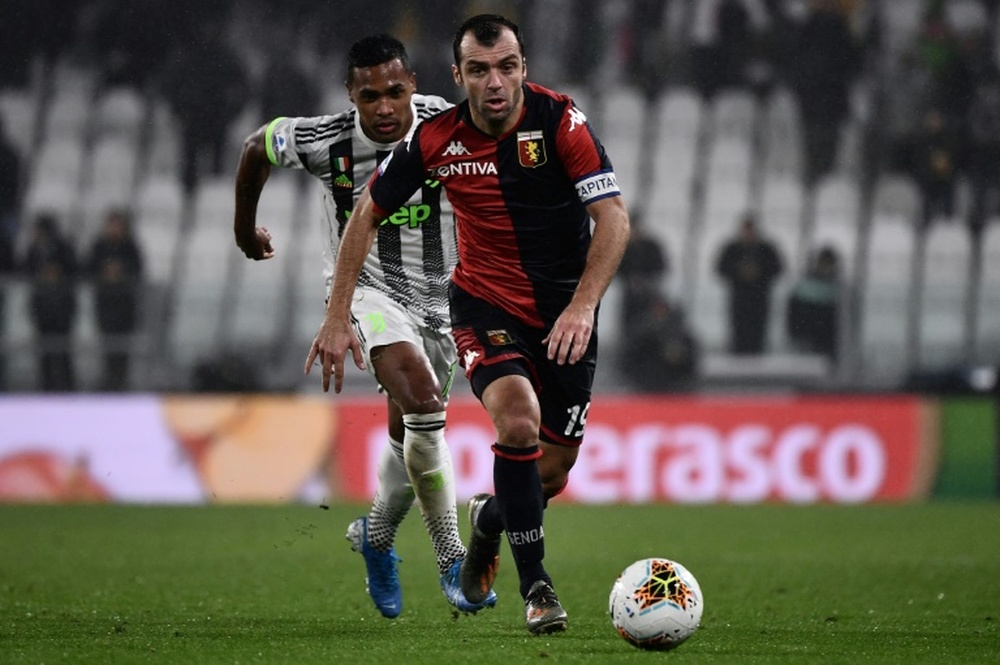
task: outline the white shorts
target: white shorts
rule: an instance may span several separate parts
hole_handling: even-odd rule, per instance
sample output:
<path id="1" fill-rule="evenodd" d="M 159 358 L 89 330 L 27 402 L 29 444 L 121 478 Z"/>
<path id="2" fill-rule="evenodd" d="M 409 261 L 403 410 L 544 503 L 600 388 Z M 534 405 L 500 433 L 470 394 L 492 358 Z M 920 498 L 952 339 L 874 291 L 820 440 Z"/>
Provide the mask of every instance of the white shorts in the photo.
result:
<path id="1" fill-rule="evenodd" d="M 358 286 L 355 291 L 351 312 L 354 329 L 361 343 L 364 357 L 368 370 L 374 377 L 374 368 L 371 357 L 371 349 L 399 342 L 410 342 L 425 352 L 442 388 L 442 395 L 447 398 L 457 366 L 457 353 L 450 327 L 436 329 L 426 326 L 423 318 L 414 314 L 379 290 Z"/>

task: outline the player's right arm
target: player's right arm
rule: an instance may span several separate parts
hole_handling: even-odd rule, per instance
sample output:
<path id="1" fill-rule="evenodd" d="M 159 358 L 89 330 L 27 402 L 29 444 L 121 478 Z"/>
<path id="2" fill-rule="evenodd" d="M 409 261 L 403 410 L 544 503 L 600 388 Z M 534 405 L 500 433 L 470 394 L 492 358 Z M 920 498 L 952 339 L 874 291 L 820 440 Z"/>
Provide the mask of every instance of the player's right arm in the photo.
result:
<path id="1" fill-rule="evenodd" d="M 314 362 L 318 360 L 322 368 L 322 387 L 328 392 L 331 375 L 334 380 L 334 390 L 339 393 L 342 387 L 345 356 L 351 350 L 356 367 L 363 370 L 365 366 L 361 346 L 351 322 L 351 309 L 355 288 L 365 261 L 375 242 L 380 224 L 395 210 L 399 209 L 421 185 L 425 178 L 419 143 L 419 126 L 411 140 L 399 144 L 381 164 L 357 200 L 344 229 L 337 252 L 332 284 L 324 320 L 312 344 L 305 366 L 305 374 L 309 373 Z"/>
<path id="2" fill-rule="evenodd" d="M 271 163 L 267 155 L 266 140 L 267 124 L 247 137 L 244 142 L 238 165 L 235 188 L 235 202 L 234 231 L 237 246 L 241 249 L 247 258 L 256 260 L 269 259 L 274 255 L 270 234 L 265 227 L 257 227 L 256 222 L 257 207 L 261 193 L 271 171 Z"/>
<path id="3" fill-rule="evenodd" d="M 366 257 L 374 244 L 379 226 L 384 216 L 379 213 L 371 198 L 369 189 L 365 188 L 358 200 L 345 227 L 337 254 L 331 291 L 323 321 L 312 344 L 305 366 L 305 373 L 309 374 L 312 365 L 318 359 L 322 368 L 322 385 L 324 392 L 329 390 L 331 374 L 334 380 L 334 389 L 337 394 L 341 391 L 344 373 L 344 363 L 347 352 L 351 351 L 355 365 L 362 371 L 365 367 L 361 345 L 351 323 L 351 305 L 356 285 Z"/>

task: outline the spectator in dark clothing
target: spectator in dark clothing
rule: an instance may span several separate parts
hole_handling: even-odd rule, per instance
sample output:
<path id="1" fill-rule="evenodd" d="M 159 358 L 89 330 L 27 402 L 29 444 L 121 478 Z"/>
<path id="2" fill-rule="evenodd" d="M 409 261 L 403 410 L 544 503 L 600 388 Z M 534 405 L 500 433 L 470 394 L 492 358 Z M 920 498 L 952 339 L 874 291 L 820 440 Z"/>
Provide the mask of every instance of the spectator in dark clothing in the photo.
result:
<path id="1" fill-rule="evenodd" d="M 742 87 L 748 82 L 746 68 L 750 59 L 752 43 L 754 37 L 750 14 L 742 0 L 721 0 L 717 8 L 715 17 L 718 37 L 718 55 L 722 86 Z"/>
<path id="2" fill-rule="evenodd" d="M 143 264 L 142 253 L 132 233 L 129 215 L 125 211 L 113 210 L 107 215 L 102 232 L 93 245 L 88 263 L 88 272 L 94 281 L 97 319 L 103 349 L 102 388 L 107 391 L 122 391 L 127 389 L 130 363 L 132 336 L 137 329 L 142 288 Z"/>
<path id="3" fill-rule="evenodd" d="M 6 346 L 7 332 L 6 303 L 7 297 L 8 281 L 15 272 L 16 267 L 15 260 L 14 245 L 13 240 L 0 232 L 0 392 L 6 388 L 7 350 Z"/>
<path id="4" fill-rule="evenodd" d="M 955 210 L 955 193 L 959 167 L 962 160 L 962 148 L 960 139 L 956 131 L 947 123 L 945 115 L 938 108 L 931 108 L 925 114 L 921 128 L 911 142 L 910 171 L 920 189 L 922 197 L 922 224 L 927 225 L 940 217 L 951 218 Z"/>
<path id="5" fill-rule="evenodd" d="M 0 116 L 0 162 L 3 166 L 0 170 L 0 233 L 8 243 L 12 244 L 17 234 L 20 224 L 21 194 L 21 169 L 22 161 L 20 153 L 9 143 L 5 130 L 2 116 Z"/>
<path id="6" fill-rule="evenodd" d="M 696 376 L 700 355 L 700 347 L 688 327 L 682 309 L 672 306 L 665 296 L 660 295 L 648 302 L 645 309 L 630 329 L 622 333 L 623 345 L 619 355 L 619 363 L 625 379 L 633 388 L 643 392 L 666 392 L 688 388 Z"/>
<path id="7" fill-rule="evenodd" d="M 783 261 L 775 245 L 760 235 L 754 214 L 746 214 L 742 220 L 738 236 L 723 245 L 716 266 L 717 272 L 728 285 L 729 295 L 730 351 L 736 354 L 759 354 L 765 350 L 765 342 L 770 312 L 770 301 L 773 282 L 784 271 Z"/>
<path id="8" fill-rule="evenodd" d="M 107 87 L 123 85 L 144 89 L 155 75 L 165 54 L 170 53 L 173 43 L 187 43 L 192 32 L 189 22 L 194 22 L 198 15 L 188 0 L 188 7 L 178 6 L 185 4 L 179 0 L 165 3 L 160 0 L 102 0 L 95 8 L 93 46 L 102 71 L 102 84 Z"/>
<path id="9" fill-rule="evenodd" d="M 861 53 L 844 15 L 838 10 L 835 0 L 812 0 L 810 12 L 796 32 L 788 59 L 792 87 L 797 96 L 802 124 L 806 182 L 812 184 L 833 169 L 839 147 L 841 130 L 850 113 L 850 88 L 860 69 Z"/>
<path id="10" fill-rule="evenodd" d="M 70 277 L 75 277 L 77 269 L 76 253 L 70 241 L 63 235 L 58 221 L 54 215 L 43 212 L 36 217 L 33 228 L 33 235 L 26 250 L 25 256 L 22 262 L 22 271 L 27 277 L 32 278 L 41 273 L 45 266 L 49 263 L 57 263 L 65 274 Z"/>
<path id="11" fill-rule="evenodd" d="M 786 313 L 786 330 L 789 338 L 797 348 L 807 352 L 822 354 L 836 360 L 838 350 L 839 310 L 841 293 L 840 272 L 840 258 L 832 247 L 822 247 L 811 259 L 806 273 L 795 285 L 790 293 Z"/>
<path id="12" fill-rule="evenodd" d="M 927 6 L 915 41 L 918 57 L 931 78 L 931 93 L 930 104 L 942 111 L 950 121 L 959 121 L 966 116 L 975 85 L 975 71 L 966 46 L 949 21 L 946 5 L 942 0 L 932 0 Z"/>
<path id="13" fill-rule="evenodd" d="M 76 319 L 77 305 L 75 276 L 77 267 L 75 253 L 71 245 L 60 233 L 56 219 L 43 213 L 35 220 L 34 233 L 24 261 L 25 272 L 31 283 L 30 310 L 29 315 L 38 337 L 39 353 L 39 371 L 42 390 L 49 392 L 75 391 L 76 384 L 71 344 L 71 334 Z"/>
<path id="14" fill-rule="evenodd" d="M 644 392 L 658 392 L 684 388 L 695 375 L 698 358 L 698 347 L 686 324 L 682 310 L 671 305 L 663 290 L 663 281 L 669 270 L 669 261 L 662 245 L 639 226 L 635 226 L 617 275 L 624 281 L 621 308 L 621 347 L 618 352 L 620 372 L 631 387 Z"/>
<path id="15" fill-rule="evenodd" d="M 169 59 L 162 78 L 163 92 L 181 125 L 183 140 L 182 182 L 187 191 L 192 192 L 201 176 L 223 173 L 223 161 L 229 124 L 243 109 L 250 94 L 250 88 L 244 64 L 233 50 L 228 47 L 223 35 L 225 22 L 211 13 L 199 23 L 196 36 L 187 43 L 178 44 Z"/>
<path id="16" fill-rule="evenodd" d="M 742 0 L 721 0 L 715 9 L 714 20 L 715 35 L 711 42 L 695 46 L 690 53 L 692 75 L 699 90 L 706 99 L 710 99 L 720 90 L 727 87 L 744 85 L 746 81 L 746 68 L 748 63 L 752 37 L 750 16 Z"/>
<path id="17" fill-rule="evenodd" d="M 629 331 L 634 324 L 641 320 L 652 303 L 661 298 L 663 281 L 669 270 L 669 261 L 662 245 L 638 224 L 636 224 L 618 271 L 618 275 L 623 282 L 623 290 L 621 314 L 621 325 L 623 332 Z"/>
<path id="18" fill-rule="evenodd" d="M 981 229 L 990 216 L 1000 214 L 1000 70 L 994 67 L 988 71 L 978 86 L 970 109 L 968 123 L 969 139 L 969 171 L 971 190 L 970 226 L 974 229 Z"/>

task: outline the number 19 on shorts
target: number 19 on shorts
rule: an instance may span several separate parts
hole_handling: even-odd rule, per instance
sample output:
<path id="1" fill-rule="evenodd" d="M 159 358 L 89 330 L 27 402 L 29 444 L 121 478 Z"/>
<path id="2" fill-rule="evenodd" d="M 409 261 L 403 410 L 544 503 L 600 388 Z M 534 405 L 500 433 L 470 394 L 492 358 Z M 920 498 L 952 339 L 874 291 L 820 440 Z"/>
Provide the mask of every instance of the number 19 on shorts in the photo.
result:
<path id="1" fill-rule="evenodd" d="M 583 405 L 575 405 L 567 410 L 569 416 L 567 424 L 563 434 L 566 436 L 577 438 L 583 436 L 588 412 L 589 412 L 590 402 Z"/>

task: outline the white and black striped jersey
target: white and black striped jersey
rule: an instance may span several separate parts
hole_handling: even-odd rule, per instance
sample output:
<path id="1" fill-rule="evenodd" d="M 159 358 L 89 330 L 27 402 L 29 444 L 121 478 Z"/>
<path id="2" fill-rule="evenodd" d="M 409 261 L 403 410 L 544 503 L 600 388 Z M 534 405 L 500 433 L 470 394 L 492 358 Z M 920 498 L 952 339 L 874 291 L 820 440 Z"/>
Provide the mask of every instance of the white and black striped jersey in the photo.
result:
<path id="1" fill-rule="evenodd" d="M 429 180 L 405 204 L 382 223 L 371 251 L 365 260 L 357 285 L 378 289 L 403 306 L 421 316 L 428 326 L 439 329 L 449 327 L 448 283 L 457 255 L 454 221 L 450 205 L 438 181 Z M 327 294 L 330 290 L 338 247 L 349 215 L 379 163 L 390 153 L 397 143 L 382 144 L 370 140 L 362 131 L 357 111 L 353 108 L 335 115 L 277 118 L 266 129 L 267 156 L 274 165 L 305 170 L 321 180 L 324 186 L 323 252 Z M 442 97 L 414 94 L 412 100 L 414 122 L 410 135 L 419 122 L 452 106 Z"/>

